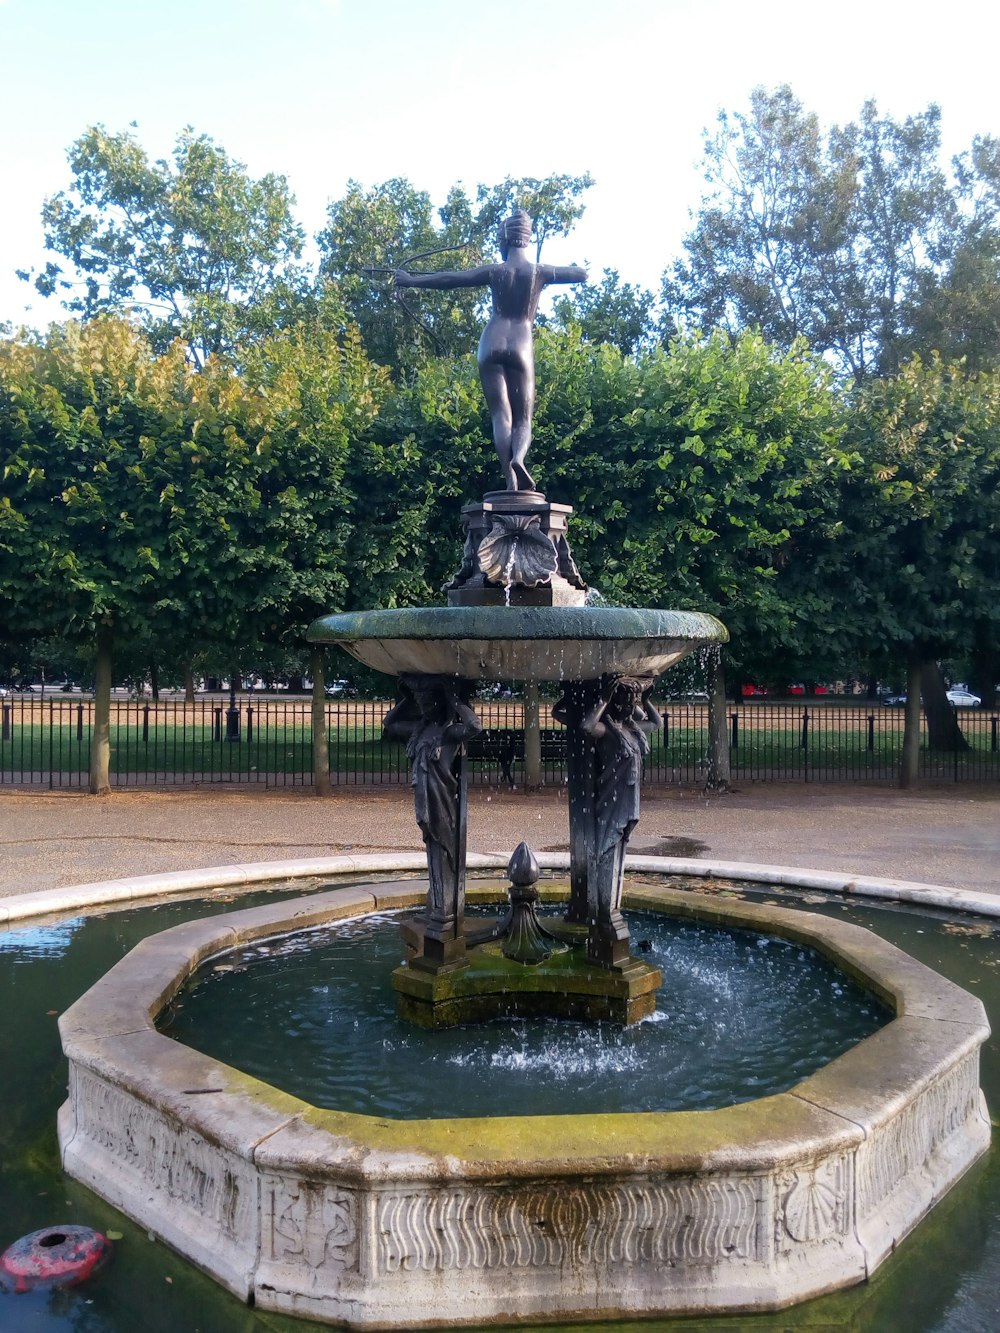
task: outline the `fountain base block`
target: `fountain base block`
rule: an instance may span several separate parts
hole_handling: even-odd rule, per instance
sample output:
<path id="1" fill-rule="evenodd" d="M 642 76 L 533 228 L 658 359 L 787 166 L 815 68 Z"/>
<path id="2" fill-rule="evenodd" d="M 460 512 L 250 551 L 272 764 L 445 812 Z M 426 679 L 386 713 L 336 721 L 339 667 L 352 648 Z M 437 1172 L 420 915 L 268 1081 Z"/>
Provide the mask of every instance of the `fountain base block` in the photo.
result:
<path id="1" fill-rule="evenodd" d="M 391 974 L 401 1017 L 424 1028 L 445 1028 L 506 1018 L 546 1018 L 613 1022 L 627 1026 L 649 1016 L 655 1010 L 657 989 L 663 984 L 663 973 L 656 967 L 632 957 L 616 968 L 604 968 L 588 962 L 583 947 L 570 946 L 538 963 L 522 964 L 503 955 L 501 941 L 490 941 L 467 953 L 467 966 L 431 971 L 408 962 Z"/>

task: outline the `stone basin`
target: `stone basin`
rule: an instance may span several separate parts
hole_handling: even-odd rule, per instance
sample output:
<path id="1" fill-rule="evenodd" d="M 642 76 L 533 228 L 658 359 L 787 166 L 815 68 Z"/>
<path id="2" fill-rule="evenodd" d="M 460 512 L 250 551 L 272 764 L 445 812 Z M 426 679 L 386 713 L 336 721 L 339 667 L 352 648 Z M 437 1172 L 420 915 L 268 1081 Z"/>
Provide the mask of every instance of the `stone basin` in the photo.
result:
<path id="1" fill-rule="evenodd" d="M 336 644 L 368 667 L 392 675 L 411 673 L 453 675 L 472 680 L 593 680 L 605 675 L 659 675 L 692 651 L 706 645 L 727 642 L 729 633 L 714 616 L 696 612 L 608 607 L 457 607 L 391 609 L 334 614 L 318 618 L 310 627 L 306 636 L 313 643 Z"/>
<path id="2" fill-rule="evenodd" d="M 190 922 L 144 940 L 59 1018 L 69 1069 L 69 1097 L 59 1116 L 64 1168 L 256 1307 L 369 1330 L 611 1319 L 774 1309 L 866 1278 L 990 1144 L 990 1122 L 979 1086 L 979 1049 L 990 1033 L 979 1000 L 858 925 L 796 911 L 655 886 L 633 888 L 628 905 L 689 920 L 761 931 L 816 950 L 869 987 L 896 1012 L 891 1023 L 783 1093 L 708 1111 L 407 1120 L 323 1110 L 169 1039 L 155 1020 L 205 960 L 331 921 L 421 903 L 423 886 L 412 882 L 358 886 Z M 485 886 L 471 894 L 493 902 L 499 890 Z"/>

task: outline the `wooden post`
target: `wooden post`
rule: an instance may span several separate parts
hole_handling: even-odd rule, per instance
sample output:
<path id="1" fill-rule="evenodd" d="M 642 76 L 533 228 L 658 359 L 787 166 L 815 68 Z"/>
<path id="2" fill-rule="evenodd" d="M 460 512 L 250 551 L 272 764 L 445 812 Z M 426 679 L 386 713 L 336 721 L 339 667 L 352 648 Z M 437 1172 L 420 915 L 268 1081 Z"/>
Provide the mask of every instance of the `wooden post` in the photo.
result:
<path id="1" fill-rule="evenodd" d="M 921 678 L 921 663 L 919 654 L 915 652 L 909 656 L 907 671 L 907 699 L 905 709 L 904 734 L 899 774 L 899 786 L 904 789 L 913 786 L 918 779 L 919 767 L 921 700 L 920 688 Z"/>
<path id="2" fill-rule="evenodd" d="M 525 785 L 528 790 L 536 790 L 542 786 L 543 780 L 541 761 L 540 717 L 539 685 L 537 681 L 527 681 L 524 686 L 524 706 L 523 713 L 525 740 Z"/>
<path id="3" fill-rule="evenodd" d="M 95 680 L 94 725 L 91 739 L 90 760 L 89 792 L 96 795 L 107 794 L 110 790 L 110 709 L 112 674 L 113 630 L 110 624 L 100 623 L 97 628 L 96 641 L 97 650 Z"/>
<path id="4" fill-rule="evenodd" d="M 310 669 L 313 684 L 311 714 L 312 728 L 313 791 L 316 796 L 329 795 L 331 790 L 329 767 L 329 750 L 326 715 L 325 672 L 325 648 L 321 645 L 313 645 L 310 656 Z"/>

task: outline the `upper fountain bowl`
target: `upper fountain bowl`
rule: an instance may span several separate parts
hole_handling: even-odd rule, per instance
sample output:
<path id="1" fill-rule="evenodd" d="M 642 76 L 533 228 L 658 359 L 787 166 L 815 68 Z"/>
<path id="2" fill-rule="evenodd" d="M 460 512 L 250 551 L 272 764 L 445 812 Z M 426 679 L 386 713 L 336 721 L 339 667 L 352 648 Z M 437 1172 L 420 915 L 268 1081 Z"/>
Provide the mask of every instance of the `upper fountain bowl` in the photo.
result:
<path id="1" fill-rule="evenodd" d="M 706 645 L 725 643 L 729 636 L 723 624 L 710 615 L 695 612 L 607 607 L 455 607 L 374 610 L 327 615 L 313 622 L 306 636 L 313 643 L 336 644 L 366 665 L 389 675 L 408 673 L 452 675 L 471 680 L 592 680 L 607 674 L 634 676 L 659 675 L 690 652 Z"/>

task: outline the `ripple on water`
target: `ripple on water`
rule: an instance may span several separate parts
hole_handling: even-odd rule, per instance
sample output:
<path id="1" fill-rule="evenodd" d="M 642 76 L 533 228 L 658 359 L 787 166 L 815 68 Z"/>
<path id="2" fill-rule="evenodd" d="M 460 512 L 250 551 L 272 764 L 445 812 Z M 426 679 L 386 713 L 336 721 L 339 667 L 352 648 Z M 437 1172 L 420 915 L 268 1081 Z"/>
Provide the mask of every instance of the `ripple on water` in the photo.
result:
<path id="1" fill-rule="evenodd" d="M 406 1117 L 663 1111 L 717 1107 L 784 1090 L 878 1028 L 890 1017 L 875 998 L 824 959 L 796 944 L 739 930 L 717 930 L 640 912 L 628 915 L 634 938 L 650 942 L 646 958 L 660 966 L 666 976 L 654 1015 L 631 1028 L 542 1020 L 511 1020 L 438 1032 L 419 1031 L 397 1018 L 389 974 L 402 958 L 397 914 L 384 913 L 339 923 L 244 951 L 238 963 L 227 960 L 199 974 L 168 1029 L 174 1037 L 318 1105 L 361 1113 Z"/>

